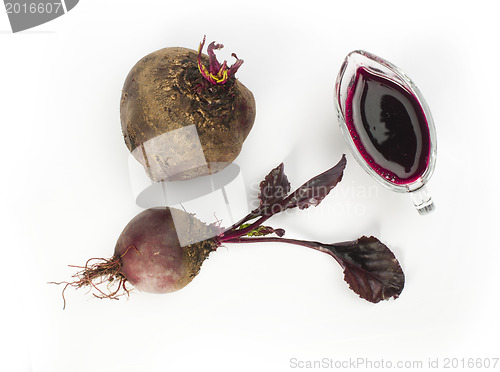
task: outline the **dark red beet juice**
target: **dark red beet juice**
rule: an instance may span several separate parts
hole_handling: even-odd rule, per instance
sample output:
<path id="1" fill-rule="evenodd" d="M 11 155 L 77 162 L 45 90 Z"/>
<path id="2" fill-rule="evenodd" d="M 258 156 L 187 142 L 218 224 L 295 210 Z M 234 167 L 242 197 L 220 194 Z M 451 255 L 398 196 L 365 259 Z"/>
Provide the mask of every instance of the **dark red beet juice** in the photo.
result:
<path id="1" fill-rule="evenodd" d="M 428 124 L 423 110 L 416 97 L 409 91 L 395 82 L 371 72 L 361 66 L 356 72 L 355 82 L 349 89 L 346 105 L 346 122 L 350 135 L 363 158 L 372 169 L 390 182 L 401 185 L 413 182 L 423 174 L 429 165 L 430 149 L 430 136 Z"/>

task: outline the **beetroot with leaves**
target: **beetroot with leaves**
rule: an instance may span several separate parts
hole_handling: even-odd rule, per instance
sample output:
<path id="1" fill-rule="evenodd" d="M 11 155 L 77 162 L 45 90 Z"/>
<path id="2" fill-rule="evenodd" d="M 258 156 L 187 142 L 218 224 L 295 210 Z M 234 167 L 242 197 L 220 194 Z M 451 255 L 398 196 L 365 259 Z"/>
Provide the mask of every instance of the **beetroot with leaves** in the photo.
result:
<path id="1" fill-rule="evenodd" d="M 156 293 L 170 292 L 183 288 L 197 275 L 203 262 L 209 254 L 223 244 L 278 242 L 299 245 L 326 253 L 334 258 L 344 270 L 344 277 L 351 289 L 361 297 L 373 303 L 399 296 L 404 286 L 404 274 L 393 253 L 375 237 L 362 237 L 353 241 L 332 244 L 284 238 L 285 230 L 263 224 L 272 216 L 288 209 L 297 208 L 302 209 L 318 205 L 341 180 L 346 163 L 344 156 L 336 166 L 313 178 L 291 193 L 289 183 L 282 164 L 270 172 L 260 184 L 260 205 L 235 224 L 227 228 L 204 224 L 193 215 L 176 209 L 166 207 L 149 209 L 136 216 L 125 228 L 118 240 L 113 258 L 106 260 L 90 261 L 75 276 L 76 280 L 65 284 L 76 287 L 91 286 L 99 292 L 94 294 L 98 297 L 116 298 L 119 294 L 128 293 L 127 282 L 142 291 Z M 102 289 L 98 284 L 118 282 L 114 290 Z"/>
<path id="2" fill-rule="evenodd" d="M 169 47 L 154 52 L 139 60 L 129 73 L 123 87 L 120 109 L 121 124 L 125 142 L 130 152 L 144 167 L 149 177 L 154 181 L 173 181 L 190 179 L 220 171 L 235 160 L 254 123 L 256 111 L 253 94 L 240 81 L 235 78 L 235 74 L 243 62 L 233 54 L 237 61 L 230 67 L 226 61 L 219 63 L 214 52 L 224 46 L 213 42 L 208 45 L 208 55 L 202 54 L 205 38 L 197 51 L 179 47 Z"/>

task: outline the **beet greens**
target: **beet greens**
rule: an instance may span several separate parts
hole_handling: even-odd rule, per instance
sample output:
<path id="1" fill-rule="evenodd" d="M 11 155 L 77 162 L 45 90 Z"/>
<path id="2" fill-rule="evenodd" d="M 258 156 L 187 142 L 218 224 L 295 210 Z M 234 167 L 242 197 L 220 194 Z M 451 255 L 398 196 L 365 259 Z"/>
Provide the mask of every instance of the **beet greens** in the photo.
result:
<path id="1" fill-rule="evenodd" d="M 344 278 L 352 290 L 362 298 L 374 303 L 391 298 L 397 298 L 403 290 L 404 284 L 404 274 L 397 260 L 392 252 L 376 238 L 363 236 L 357 240 L 339 243 L 327 244 L 317 242 L 283 238 L 285 232 L 282 228 L 276 229 L 262 224 L 272 216 L 290 208 L 306 209 L 310 206 L 317 206 L 341 180 L 346 163 L 346 159 L 344 155 L 337 165 L 307 182 L 290 194 L 290 184 L 284 172 L 284 167 L 283 163 L 271 171 L 260 184 L 260 206 L 251 212 L 240 221 L 224 231 L 218 238 L 218 243 L 250 243 L 279 242 L 293 244 L 308 247 L 331 255 L 340 265 L 344 271 Z M 272 237 L 266 236 L 274 233 L 278 236 Z"/>

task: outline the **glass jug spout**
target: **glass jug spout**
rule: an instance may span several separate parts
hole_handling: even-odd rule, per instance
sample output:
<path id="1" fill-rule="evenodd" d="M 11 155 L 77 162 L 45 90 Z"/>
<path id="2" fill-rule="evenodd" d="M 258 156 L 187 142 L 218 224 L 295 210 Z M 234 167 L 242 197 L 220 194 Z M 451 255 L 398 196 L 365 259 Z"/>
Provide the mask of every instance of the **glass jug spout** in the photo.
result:
<path id="1" fill-rule="evenodd" d="M 434 203 L 429 192 L 424 185 L 422 187 L 414 191 L 410 191 L 410 195 L 414 205 L 420 215 L 425 215 L 431 212 L 435 209 Z"/>

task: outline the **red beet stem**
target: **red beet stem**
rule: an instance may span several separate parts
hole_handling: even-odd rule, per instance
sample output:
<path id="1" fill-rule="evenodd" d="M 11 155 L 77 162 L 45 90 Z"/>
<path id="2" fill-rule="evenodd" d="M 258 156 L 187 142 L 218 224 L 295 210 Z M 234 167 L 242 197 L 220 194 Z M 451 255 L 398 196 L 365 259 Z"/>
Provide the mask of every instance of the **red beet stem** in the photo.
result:
<path id="1" fill-rule="evenodd" d="M 338 260 L 333 250 L 333 245 L 329 245 L 332 249 L 325 248 L 325 244 L 313 241 L 309 241 L 277 237 L 264 237 L 254 238 L 236 237 L 232 238 L 223 240 L 223 242 L 228 243 L 259 243 L 268 242 L 266 243 L 275 242 L 284 243 L 297 245 L 306 247 L 329 254 L 337 260 L 342 265 L 341 261 Z"/>
<path id="2" fill-rule="evenodd" d="M 233 225 L 234 227 L 229 228 L 218 237 L 218 241 L 221 243 L 228 242 L 232 241 L 246 235 L 259 227 L 268 219 L 273 215 L 266 215 L 262 216 L 248 226 L 240 229 L 236 228 L 243 224 L 243 223 L 255 217 L 260 217 L 258 216 L 254 216 L 252 213 L 240 221 L 244 221 L 243 222 Z"/>

